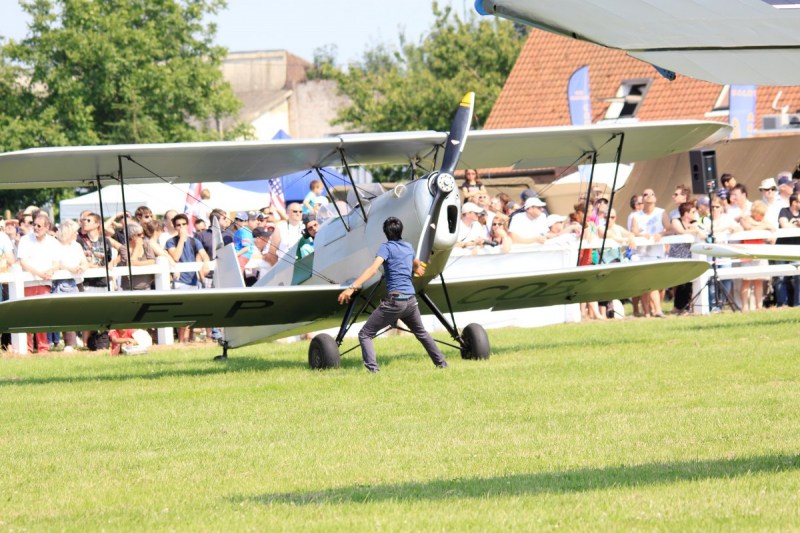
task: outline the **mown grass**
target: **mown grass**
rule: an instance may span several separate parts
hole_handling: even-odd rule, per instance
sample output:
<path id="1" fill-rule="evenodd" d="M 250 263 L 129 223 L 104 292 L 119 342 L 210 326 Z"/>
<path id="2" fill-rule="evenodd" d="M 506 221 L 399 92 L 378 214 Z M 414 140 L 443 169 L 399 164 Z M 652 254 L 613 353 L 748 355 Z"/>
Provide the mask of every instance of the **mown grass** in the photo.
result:
<path id="1" fill-rule="evenodd" d="M 449 348 L 450 369 L 437 372 L 413 339 L 403 336 L 377 340 L 382 374 L 367 375 L 353 351 L 339 371 L 315 372 L 305 369 L 305 343 L 266 345 L 234 351 L 227 363 L 212 363 L 215 348 L 160 351 L 141 357 L 112 358 L 83 355 L 0 360 L 0 527 L 4 529 L 131 530 L 348 530 L 653 529 L 676 530 L 793 529 L 800 523 L 800 371 L 797 360 L 798 310 L 704 317 L 637 320 L 492 331 L 493 356 L 488 362 L 463 361 Z"/>

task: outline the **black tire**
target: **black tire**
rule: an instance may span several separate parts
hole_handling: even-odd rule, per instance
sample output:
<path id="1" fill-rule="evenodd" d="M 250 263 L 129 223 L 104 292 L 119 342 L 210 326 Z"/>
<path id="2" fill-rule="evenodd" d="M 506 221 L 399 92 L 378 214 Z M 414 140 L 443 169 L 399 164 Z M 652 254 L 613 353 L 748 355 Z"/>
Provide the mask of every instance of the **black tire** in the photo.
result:
<path id="1" fill-rule="evenodd" d="M 461 355 L 463 359 L 488 359 L 490 355 L 490 344 L 488 336 L 484 328 L 480 324 L 471 323 L 464 328 L 461 335 L 463 342 L 463 346 L 461 350 Z"/>
<path id="2" fill-rule="evenodd" d="M 309 365 L 312 369 L 320 369 L 320 370 L 340 367 L 340 359 L 339 348 L 334 339 L 330 335 L 322 333 L 313 338 L 310 344 L 308 353 Z"/>

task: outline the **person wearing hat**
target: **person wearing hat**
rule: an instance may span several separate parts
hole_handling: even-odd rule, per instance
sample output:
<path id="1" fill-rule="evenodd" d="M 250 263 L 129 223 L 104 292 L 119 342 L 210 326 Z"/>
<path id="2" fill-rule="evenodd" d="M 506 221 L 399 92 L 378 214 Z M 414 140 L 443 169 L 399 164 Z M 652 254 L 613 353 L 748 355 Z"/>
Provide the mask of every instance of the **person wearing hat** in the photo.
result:
<path id="1" fill-rule="evenodd" d="M 234 232 L 234 246 L 241 269 L 244 271 L 244 266 L 249 262 L 255 248 L 253 244 L 253 231 L 259 224 L 257 211 L 241 212 L 236 214 L 236 221 L 241 221 L 241 227 Z"/>
<path id="2" fill-rule="evenodd" d="M 766 219 L 777 228 L 780 209 L 783 207 L 777 202 L 778 192 L 778 186 L 775 178 L 770 177 L 761 181 L 759 188 L 762 195 L 762 200 L 767 206 L 767 210 Z"/>
<path id="3" fill-rule="evenodd" d="M 794 190 L 794 183 L 791 177 L 791 173 L 785 172 L 780 172 L 777 177 L 778 193 L 777 201 L 781 206 L 782 209 L 790 206 L 790 197 Z"/>
<path id="4" fill-rule="evenodd" d="M 548 231 L 547 222 L 547 217 L 542 209 L 547 205 L 537 197 L 530 197 L 525 200 L 522 212 L 518 213 L 511 218 L 510 225 L 510 232 L 513 242 L 517 244 L 544 243 L 546 235 Z"/>
<path id="5" fill-rule="evenodd" d="M 485 212 L 481 207 L 472 202 L 466 202 L 461 209 L 462 213 L 458 239 L 455 246 L 461 248 L 482 246 L 486 236 L 486 229 L 478 220 L 480 215 Z"/>
<path id="6" fill-rule="evenodd" d="M 570 229 L 565 227 L 564 223 L 567 219 L 566 216 L 555 214 L 551 214 L 546 216 L 546 223 L 548 228 L 548 232 L 545 236 L 548 241 L 567 235 L 571 233 Z"/>

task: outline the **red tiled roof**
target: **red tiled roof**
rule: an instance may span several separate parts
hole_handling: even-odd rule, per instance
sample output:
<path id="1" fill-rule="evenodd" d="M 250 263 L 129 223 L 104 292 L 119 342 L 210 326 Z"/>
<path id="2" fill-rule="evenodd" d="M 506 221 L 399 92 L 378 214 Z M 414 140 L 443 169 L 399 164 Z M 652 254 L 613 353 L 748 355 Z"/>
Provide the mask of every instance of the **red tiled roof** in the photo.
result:
<path id="1" fill-rule="evenodd" d="M 593 123 L 602 120 L 609 104 L 603 99 L 614 97 L 623 79 L 650 78 L 652 82 L 636 114 L 636 118 L 643 121 L 674 119 L 719 120 L 727 122 L 728 116 L 707 117 L 722 90 L 722 86 L 678 75 L 677 79 L 671 82 L 660 75 L 651 65 L 628 56 L 623 52 L 533 29 L 510 74 L 485 124 L 486 129 L 522 127 L 568 125 L 570 121 L 567 99 L 567 85 L 572 72 L 584 65 L 589 65 L 590 86 L 592 101 Z M 770 108 L 778 92 L 783 91 L 778 106 L 788 105 L 790 114 L 800 110 L 800 87 L 772 87 L 760 86 L 757 92 L 757 106 L 756 127 L 761 128 L 761 117 L 765 114 L 778 114 Z"/>

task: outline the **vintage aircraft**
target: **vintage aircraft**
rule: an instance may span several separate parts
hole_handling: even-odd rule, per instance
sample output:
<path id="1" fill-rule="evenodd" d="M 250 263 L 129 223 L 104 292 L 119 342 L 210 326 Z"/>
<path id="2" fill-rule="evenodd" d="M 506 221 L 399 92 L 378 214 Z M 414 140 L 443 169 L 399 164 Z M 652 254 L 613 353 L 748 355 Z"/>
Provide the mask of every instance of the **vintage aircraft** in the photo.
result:
<path id="1" fill-rule="evenodd" d="M 705 261 L 684 260 L 650 264 L 625 264 L 576 268 L 511 276 L 489 270 L 473 278 L 447 284 L 444 268 L 457 236 L 461 202 L 452 174 L 460 162 L 471 167 L 519 167 L 568 166 L 588 157 L 596 163 L 641 160 L 677 152 L 727 136 L 728 127 L 719 123 L 684 121 L 468 132 L 475 95 L 468 93 L 456 111 L 450 133 L 424 132 L 342 135 L 326 139 L 77 147 L 34 149 L 0 155 L 0 189 L 83 185 L 109 179 L 129 183 L 167 179 L 173 182 L 262 179 L 305 169 L 342 164 L 349 175 L 350 164 L 404 163 L 418 169 L 437 168 L 438 153 L 443 151 L 439 168 L 377 197 L 365 197 L 353 183 L 351 205 L 336 207 L 337 215 L 322 223 L 315 239 L 314 253 L 295 265 L 286 259 L 254 287 L 245 288 L 231 245 L 219 250 L 215 289 L 196 291 L 142 291 L 33 297 L 0 303 L 0 329 L 13 332 L 179 326 L 224 327 L 223 359 L 230 348 L 339 325 L 337 339 L 321 333 L 310 342 L 309 363 L 314 369 L 339 366 L 339 348 L 345 334 L 361 313 L 376 305 L 382 295 L 380 275 L 371 280 L 346 308 L 339 306 L 336 297 L 372 259 L 384 237 L 380 228 L 387 217 L 396 216 L 404 222 L 404 239 L 416 245 L 417 256 L 428 263 L 427 273 L 414 281 L 419 297 L 450 332 L 464 358 L 487 358 L 490 352 L 488 337 L 480 325 L 471 324 L 460 331 L 445 313 L 484 309 L 502 310 L 620 298 L 682 283 L 695 278 L 709 267 Z"/>
<path id="2" fill-rule="evenodd" d="M 626 51 L 631 56 L 669 71 L 720 84 L 800 85 L 800 40 L 796 29 L 800 26 L 800 2 L 792 0 L 561 0 L 552 2 L 532 0 L 475 0 L 476 11 L 484 15 L 496 15 L 562 35 Z"/>

